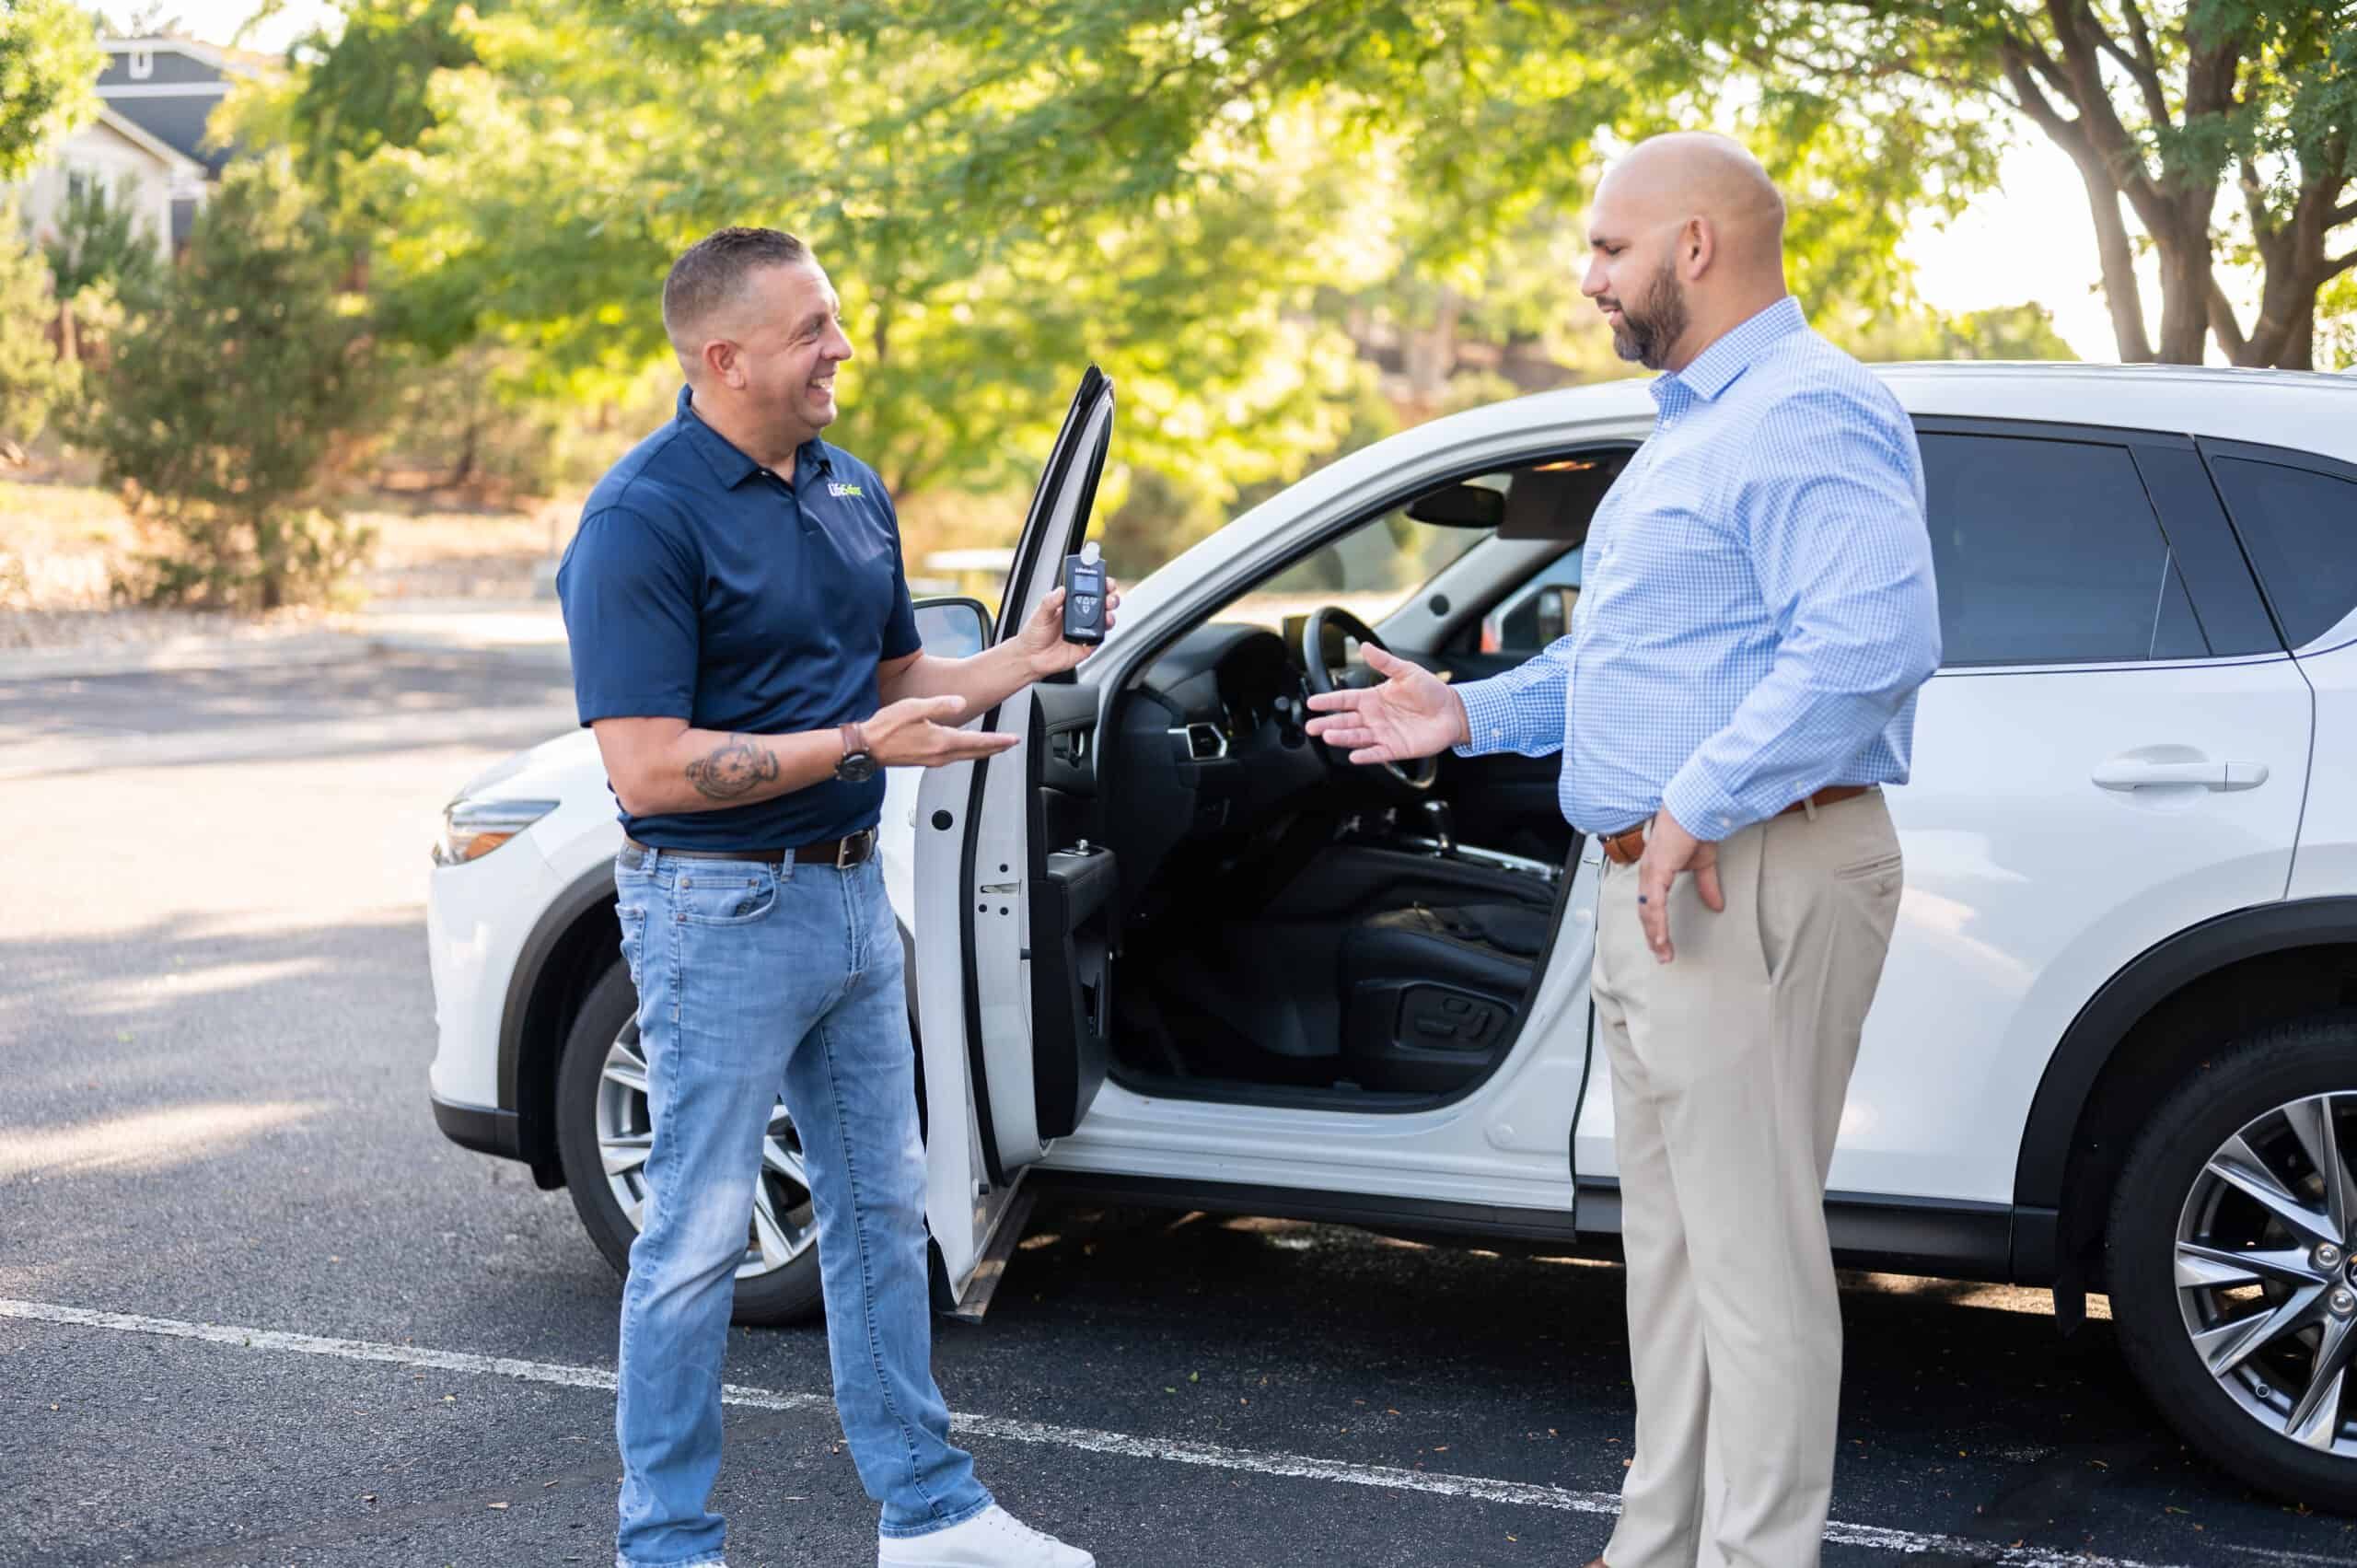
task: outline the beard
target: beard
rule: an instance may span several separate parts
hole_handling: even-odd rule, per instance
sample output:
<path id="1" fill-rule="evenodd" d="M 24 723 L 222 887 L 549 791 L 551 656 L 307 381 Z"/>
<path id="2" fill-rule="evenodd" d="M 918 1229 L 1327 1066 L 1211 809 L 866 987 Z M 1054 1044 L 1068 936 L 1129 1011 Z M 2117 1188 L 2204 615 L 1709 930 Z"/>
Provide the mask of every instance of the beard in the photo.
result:
<path id="1" fill-rule="evenodd" d="M 1613 347 L 1620 360 L 1643 364 L 1647 369 L 1661 370 L 1673 345 L 1685 334 L 1690 319 L 1682 289 L 1677 281 L 1674 262 L 1665 262 L 1648 282 L 1641 300 L 1618 300 L 1621 319 L 1613 328 Z"/>

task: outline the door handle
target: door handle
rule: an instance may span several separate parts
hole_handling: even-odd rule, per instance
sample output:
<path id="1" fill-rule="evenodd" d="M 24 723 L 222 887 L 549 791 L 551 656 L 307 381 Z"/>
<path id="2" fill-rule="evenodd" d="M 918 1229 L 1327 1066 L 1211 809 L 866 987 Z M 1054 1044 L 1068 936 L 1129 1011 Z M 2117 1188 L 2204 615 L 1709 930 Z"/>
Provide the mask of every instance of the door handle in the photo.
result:
<path id="1" fill-rule="evenodd" d="M 2147 787 L 2199 785 L 2220 793 L 2255 788 L 2269 778 L 2269 769 L 2265 763 L 2214 761 L 2153 761 L 2122 759 L 2105 763 L 2094 772 L 2091 782 L 2108 790 L 2131 790 Z"/>

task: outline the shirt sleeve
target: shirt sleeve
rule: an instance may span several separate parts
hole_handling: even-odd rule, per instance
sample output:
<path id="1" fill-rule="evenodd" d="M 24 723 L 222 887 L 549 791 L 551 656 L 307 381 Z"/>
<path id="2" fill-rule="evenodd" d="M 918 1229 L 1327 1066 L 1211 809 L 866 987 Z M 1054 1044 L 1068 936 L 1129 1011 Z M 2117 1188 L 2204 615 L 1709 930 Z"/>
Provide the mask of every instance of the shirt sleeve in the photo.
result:
<path id="1" fill-rule="evenodd" d="M 922 642 L 917 627 L 911 596 L 907 584 L 904 559 L 896 509 L 878 478 L 876 492 L 882 499 L 893 540 L 893 600 L 887 621 L 881 646 L 881 659 L 889 662 L 921 651 Z"/>
<path id="2" fill-rule="evenodd" d="M 1469 743 L 1454 748 L 1457 755 L 1470 757 L 1510 750 L 1535 757 L 1559 752 L 1564 744 L 1572 636 L 1565 635 L 1523 665 L 1497 676 L 1453 686 L 1466 711 Z"/>
<path id="3" fill-rule="evenodd" d="M 579 719 L 584 726 L 612 717 L 675 717 L 692 722 L 700 647 L 697 574 L 684 543 L 638 514 L 609 508 L 585 517 L 558 567 L 557 588 L 568 638 Z"/>
<path id="4" fill-rule="evenodd" d="M 1829 388 L 1782 401 L 1764 417 L 1751 442 L 1752 459 L 1728 500 L 1747 526 L 1757 582 L 1780 634 L 1775 662 L 1723 728 L 1701 745 L 1666 786 L 1663 806 L 1689 833 L 1714 842 L 1827 785 L 1854 781 L 1843 776 L 1939 664 L 1941 644 L 1919 456 L 1904 413 L 1852 390 Z"/>

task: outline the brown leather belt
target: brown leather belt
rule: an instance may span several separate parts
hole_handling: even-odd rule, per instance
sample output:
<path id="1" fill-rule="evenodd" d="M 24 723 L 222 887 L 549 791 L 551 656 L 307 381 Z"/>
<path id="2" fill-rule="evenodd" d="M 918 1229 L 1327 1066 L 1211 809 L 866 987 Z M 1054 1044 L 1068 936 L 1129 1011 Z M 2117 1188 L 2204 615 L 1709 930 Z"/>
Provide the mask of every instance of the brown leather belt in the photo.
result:
<path id="1" fill-rule="evenodd" d="M 1649 819 L 1620 833 L 1602 837 L 1601 842 L 1605 855 L 1615 864 L 1626 866 L 1638 864 L 1644 847 Z M 1786 807 L 1778 816 L 1842 802 L 1877 789 L 1877 785 L 1840 785 L 1828 786 Z"/>
<path id="2" fill-rule="evenodd" d="M 844 871 L 863 865 L 874 855 L 878 830 L 871 828 L 854 835 L 804 845 L 719 850 L 691 850 L 650 846 L 625 836 L 624 863 L 634 867 L 649 854 L 668 858 L 778 865 L 787 860 L 799 864 L 825 864 Z M 640 859 L 630 859 L 634 851 Z"/>

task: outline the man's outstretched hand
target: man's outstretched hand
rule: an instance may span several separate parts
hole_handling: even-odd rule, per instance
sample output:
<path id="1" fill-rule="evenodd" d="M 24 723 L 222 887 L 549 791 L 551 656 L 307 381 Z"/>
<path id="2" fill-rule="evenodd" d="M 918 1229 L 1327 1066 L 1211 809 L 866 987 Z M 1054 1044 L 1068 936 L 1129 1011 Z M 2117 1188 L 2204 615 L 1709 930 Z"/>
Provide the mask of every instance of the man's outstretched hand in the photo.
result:
<path id="1" fill-rule="evenodd" d="M 1337 750 L 1346 750 L 1351 762 L 1363 765 L 1394 763 L 1432 756 L 1469 739 L 1466 712 L 1458 696 L 1436 676 L 1380 648 L 1366 646 L 1362 651 L 1369 667 L 1387 679 L 1378 686 L 1313 694 L 1307 703 L 1318 714 L 1306 725 L 1308 733 Z"/>

